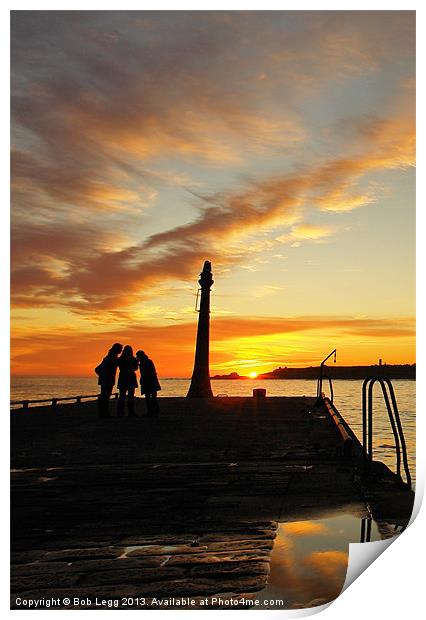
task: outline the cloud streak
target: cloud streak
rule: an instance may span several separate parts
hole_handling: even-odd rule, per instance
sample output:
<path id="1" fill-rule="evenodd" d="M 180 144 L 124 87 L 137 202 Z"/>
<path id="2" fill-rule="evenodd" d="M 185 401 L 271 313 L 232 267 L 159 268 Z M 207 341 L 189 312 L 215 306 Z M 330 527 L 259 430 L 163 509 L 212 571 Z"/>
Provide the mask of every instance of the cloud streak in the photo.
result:
<path id="1" fill-rule="evenodd" d="M 142 323 L 115 330 L 86 333 L 70 328 L 34 334 L 30 328 L 27 333 L 22 329 L 12 337 L 12 356 L 14 373 L 39 373 L 41 358 L 45 374 L 56 373 L 62 368 L 71 374 L 90 374 L 101 352 L 108 349 L 112 342 L 118 341 L 154 352 L 161 372 L 170 376 L 169 369 L 176 366 L 176 359 L 179 358 L 179 374 L 189 377 L 192 367 L 196 328 L 194 321 L 168 325 L 155 325 Z M 236 349 L 236 345 L 240 340 L 242 348 L 246 339 L 255 343 L 257 338 L 267 337 L 274 338 L 296 335 L 300 338 L 300 346 L 306 348 L 302 337 L 310 332 L 327 334 L 327 339 L 341 337 L 358 342 L 375 338 L 379 340 L 399 339 L 403 340 L 415 338 L 415 321 L 410 318 L 368 318 L 309 316 L 305 317 L 244 317 L 212 317 L 212 357 L 215 368 L 227 368 L 230 358 L 235 368 L 236 358 L 228 351 Z M 281 354 L 274 353 L 277 365 L 286 361 L 286 353 L 281 348 Z M 317 354 L 310 353 L 310 361 L 321 358 L 322 351 Z"/>
<path id="2" fill-rule="evenodd" d="M 278 176 L 255 183 L 243 192 L 208 196 L 203 200 L 198 217 L 193 221 L 151 236 L 144 242 L 117 251 L 95 247 L 89 256 L 84 252 L 77 254 L 81 239 L 74 239 L 70 229 L 70 240 L 59 248 L 53 243 L 50 249 L 51 256 L 67 261 L 69 271 L 57 280 L 57 290 L 72 292 L 69 302 L 69 308 L 81 311 L 87 306 L 89 311 L 129 305 L 144 297 L 144 288 L 172 279 L 185 279 L 196 272 L 206 255 L 220 266 L 236 263 L 247 257 L 247 245 L 243 255 L 232 251 L 232 240 L 246 239 L 260 229 L 276 229 L 293 226 L 289 233 L 279 236 L 278 241 L 285 242 L 296 239 L 315 240 L 330 236 L 332 229 L 305 223 L 294 224 L 302 217 L 307 201 L 316 204 L 319 210 L 347 210 L 372 201 L 353 193 L 353 188 L 363 176 L 378 170 L 406 167 L 414 164 L 413 123 L 386 122 L 387 130 L 383 130 L 383 121 L 368 122 L 368 139 L 365 151 L 350 157 L 337 158 L 283 177 Z M 20 285 L 19 264 L 15 264 L 14 292 L 20 297 L 24 294 Z M 55 237 L 54 227 L 46 226 L 41 235 Z M 55 291 L 55 284 L 46 272 L 46 283 L 51 291 Z M 127 296 L 118 295 L 116 291 L 118 286 L 129 291 Z M 34 266 L 35 281 L 40 281 L 39 266 Z M 230 243 L 230 251 L 224 255 L 223 242 Z M 28 239 L 30 246 L 36 246 L 38 237 L 35 233 L 35 242 Z M 32 303 L 32 294 L 28 299 L 28 305 Z"/>
<path id="3" fill-rule="evenodd" d="M 341 228 L 338 222 L 318 223 L 321 217 L 334 216 L 373 204 L 379 195 L 374 175 L 412 167 L 415 155 L 413 95 L 409 87 L 413 64 L 413 13 L 404 12 L 284 12 L 170 12 L 21 12 L 12 15 L 12 249 L 12 303 L 23 310 L 57 308 L 99 321 L 128 315 L 176 281 L 192 281 L 207 257 L 219 272 L 248 262 L 277 245 L 329 241 Z M 391 79 L 385 98 L 369 83 L 374 98 L 359 114 L 334 121 L 317 115 L 331 89 L 358 88 L 359 80 L 386 75 L 395 57 L 404 68 Z"/>

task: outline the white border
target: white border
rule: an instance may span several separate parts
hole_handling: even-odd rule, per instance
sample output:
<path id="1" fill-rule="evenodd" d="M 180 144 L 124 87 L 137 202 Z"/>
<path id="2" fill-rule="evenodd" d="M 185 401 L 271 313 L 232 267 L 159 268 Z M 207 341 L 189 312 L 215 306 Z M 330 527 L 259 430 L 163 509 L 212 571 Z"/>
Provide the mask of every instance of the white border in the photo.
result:
<path id="1" fill-rule="evenodd" d="M 423 561 L 426 514 L 424 506 L 414 523 L 371 566 L 322 613 L 322 617 L 328 620 L 383 617 L 390 620 L 404 616 L 418 618 L 424 605 Z M 9 10 L 51 10 L 55 9 L 94 10 L 264 10 L 417 10 L 418 34 L 418 63 L 423 69 L 424 47 L 424 10 L 421 1 L 373 1 L 343 2 L 294 1 L 280 2 L 262 1 L 226 1 L 204 2 L 197 0 L 181 2 L 164 1 L 119 3 L 104 0 L 88 2 L 46 2 L 12 2 L 1 10 L 0 31 L 1 38 L 3 70 L 1 74 L 5 83 L 9 81 Z M 9 336 L 7 327 L 9 320 L 9 213 L 6 207 L 9 203 L 9 103 L 7 97 L 3 97 L 1 121 L 4 148 L 1 149 L 2 205 L 0 212 L 0 282 L 1 300 L 0 369 L 3 380 L 2 393 L 4 399 L 3 424 L 9 419 L 9 394 L 7 377 L 9 373 Z M 418 183 L 417 263 L 419 275 L 417 287 L 418 293 L 418 356 L 417 361 L 419 373 L 417 385 L 424 386 L 424 351 L 425 333 L 423 317 L 424 305 L 424 292 L 420 280 L 425 262 L 425 241 L 424 212 L 426 208 L 423 183 Z M 417 415 L 417 483 L 416 510 L 418 510 L 425 483 L 424 433 L 425 429 L 426 400 L 420 388 L 418 392 Z M 3 533 L 8 532 L 8 476 L 9 458 L 8 433 L 3 431 L 2 469 L 4 486 L 2 498 Z M 9 611 L 8 585 L 9 581 L 8 552 L 8 541 L 4 541 L 3 547 L 2 586 L 1 608 L 9 614 L 22 613 L 18 611 Z M 418 135 L 424 138 L 424 124 L 422 113 L 426 108 L 424 84 L 418 73 Z M 285 617 L 306 616 L 314 610 L 282 611 L 251 611 L 250 614 Z M 418 166 L 420 170 L 419 179 L 424 179 L 423 149 L 419 149 Z M 157 611 L 145 611 L 144 615 L 164 613 Z M 246 615 L 248 611 L 235 611 L 234 615 Z M 45 610 L 32 612 L 36 615 L 45 615 Z M 178 611 L 168 611 L 169 616 L 182 613 Z M 79 614 L 81 611 L 68 611 L 67 614 Z M 190 616 L 206 613 L 193 611 Z M 59 612 L 51 611 L 53 620 Z"/>

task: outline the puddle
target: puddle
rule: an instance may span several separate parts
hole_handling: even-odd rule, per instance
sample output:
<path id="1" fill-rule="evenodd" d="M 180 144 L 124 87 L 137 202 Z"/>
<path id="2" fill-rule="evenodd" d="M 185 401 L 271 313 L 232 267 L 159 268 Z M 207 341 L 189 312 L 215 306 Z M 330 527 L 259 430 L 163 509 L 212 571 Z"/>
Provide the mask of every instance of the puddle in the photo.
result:
<path id="1" fill-rule="evenodd" d="M 343 513 L 338 515 L 322 519 L 282 523 L 278 524 L 277 535 L 271 555 L 270 572 L 266 588 L 255 597 L 263 602 L 262 607 L 266 609 L 288 609 L 307 608 L 333 601 L 340 593 L 346 577 L 349 547 L 349 542 L 368 542 L 382 539 L 376 524 L 372 519 L 361 519 L 351 514 Z M 266 601 L 272 601 L 269 605 Z"/>
<path id="2" fill-rule="evenodd" d="M 167 558 L 161 566 L 165 565 L 170 559 L 173 554 L 185 553 L 185 549 L 186 545 L 169 545 L 149 544 L 147 545 L 133 545 L 125 547 L 122 554 L 116 559 L 125 559 L 129 557 L 135 556 L 137 557 L 141 551 L 149 552 L 155 550 L 154 555 L 166 555 Z M 209 548 L 205 545 L 202 546 L 190 544 L 191 547 L 196 547 L 198 551 L 205 551 Z"/>
<path id="3" fill-rule="evenodd" d="M 119 559 L 124 559 L 134 552 L 137 551 L 145 550 L 151 547 L 151 545 L 132 545 L 126 547 L 121 555 L 116 558 Z"/>

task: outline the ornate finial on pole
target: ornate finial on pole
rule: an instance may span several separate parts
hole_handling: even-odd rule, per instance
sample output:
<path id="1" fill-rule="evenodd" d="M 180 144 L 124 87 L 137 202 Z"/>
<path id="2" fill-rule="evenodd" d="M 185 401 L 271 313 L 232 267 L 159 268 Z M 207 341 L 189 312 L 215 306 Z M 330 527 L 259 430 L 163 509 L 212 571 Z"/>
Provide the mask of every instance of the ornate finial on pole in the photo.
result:
<path id="1" fill-rule="evenodd" d="M 187 397 L 191 398 L 202 397 L 213 397 L 210 381 L 209 362 L 209 336 L 210 314 L 210 289 L 213 283 L 210 261 L 205 261 L 203 269 L 200 275 L 199 283 L 201 288 L 201 294 L 198 325 L 194 366 L 191 382 Z"/>

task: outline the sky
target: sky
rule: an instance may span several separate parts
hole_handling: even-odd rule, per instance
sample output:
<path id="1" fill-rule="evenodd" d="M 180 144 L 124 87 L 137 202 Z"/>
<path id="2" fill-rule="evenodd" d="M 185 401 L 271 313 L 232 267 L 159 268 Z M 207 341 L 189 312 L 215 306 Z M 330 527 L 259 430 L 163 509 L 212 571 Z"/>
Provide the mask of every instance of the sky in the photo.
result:
<path id="1" fill-rule="evenodd" d="M 162 377 L 188 377 L 192 373 L 197 315 L 194 309 L 198 276 L 206 259 L 212 261 L 211 374 L 265 372 L 280 366 L 316 365 L 336 346 L 338 365 L 415 362 L 415 11 L 13 11 L 11 23 L 12 188 L 11 209 L 12 373 L 89 375 L 115 340 L 145 350 L 154 360 Z"/>

